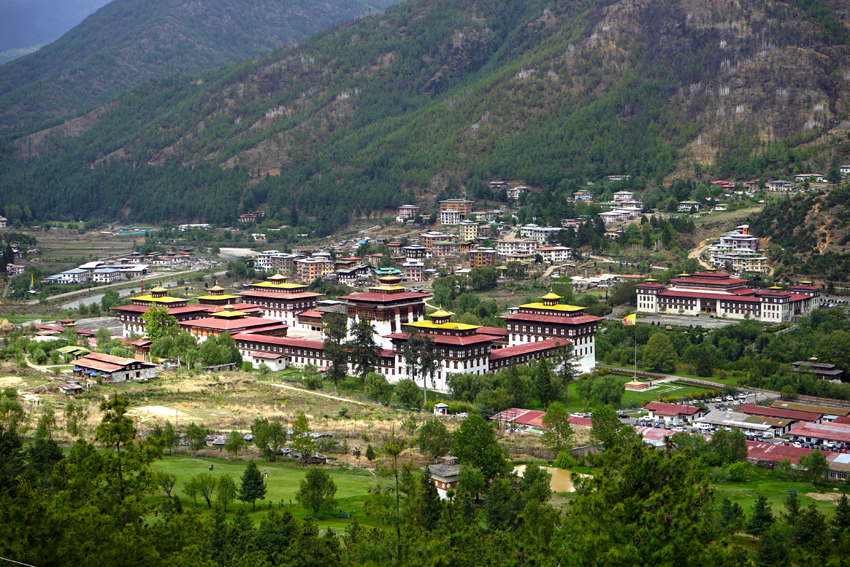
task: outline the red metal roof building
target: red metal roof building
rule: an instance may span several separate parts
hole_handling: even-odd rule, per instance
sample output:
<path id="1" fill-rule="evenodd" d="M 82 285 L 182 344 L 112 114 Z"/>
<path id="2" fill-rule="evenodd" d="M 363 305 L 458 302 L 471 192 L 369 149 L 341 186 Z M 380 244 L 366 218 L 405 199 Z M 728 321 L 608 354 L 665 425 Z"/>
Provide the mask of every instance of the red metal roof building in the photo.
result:
<path id="1" fill-rule="evenodd" d="M 371 288 L 366 292 L 340 297 L 340 299 L 349 301 L 346 307 L 348 317 L 353 320 L 365 319 L 371 321 L 377 332 L 379 344 L 385 349 L 392 348 L 392 342 L 388 336 L 402 331 L 404 325 L 422 321 L 425 314 L 425 304 L 424 300 L 430 294 L 407 291 L 402 285 L 379 285 Z"/>
<path id="2" fill-rule="evenodd" d="M 758 406 L 754 405 L 744 405 L 737 409 L 744 414 L 764 416 L 806 422 L 821 423 L 823 417 L 822 414 L 769 407 Z"/>
<path id="3" fill-rule="evenodd" d="M 314 308 L 318 300 L 324 294 L 309 292 L 306 285 L 291 283 L 287 282 L 287 277 L 277 274 L 259 283 L 252 284 L 249 290 L 239 293 L 243 302 L 252 305 L 262 307 L 265 317 L 282 321 L 291 327 L 295 327 L 297 323 L 297 315 L 302 312 Z"/>
<path id="4" fill-rule="evenodd" d="M 834 422 L 817 424 L 806 422 L 797 424 L 789 433 L 792 438 L 795 437 L 801 439 L 805 442 L 831 441 L 835 442 L 850 443 L 850 424 L 836 423 Z"/>
<path id="5" fill-rule="evenodd" d="M 705 410 L 697 406 L 689 406 L 652 401 L 648 403 L 645 408 L 649 413 L 649 418 L 662 417 L 667 421 L 671 421 L 671 419 L 679 418 L 684 421 L 689 422 L 706 414 Z"/>
<path id="6" fill-rule="evenodd" d="M 694 315 L 702 313 L 713 314 L 732 319 L 750 319 L 777 324 L 810 314 L 817 304 L 818 290 L 793 286 L 790 292 L 775 288 L 768 290 L 754 290 L 747 287 L 750 281 L 719 272 L 710 271 L 693 274 L 684 274 L 670 280 L 669 287 L 650 281 L 636 286 L 637 296 L 637 309 L 639 313 L 656 314 L 660 313 Z"/>

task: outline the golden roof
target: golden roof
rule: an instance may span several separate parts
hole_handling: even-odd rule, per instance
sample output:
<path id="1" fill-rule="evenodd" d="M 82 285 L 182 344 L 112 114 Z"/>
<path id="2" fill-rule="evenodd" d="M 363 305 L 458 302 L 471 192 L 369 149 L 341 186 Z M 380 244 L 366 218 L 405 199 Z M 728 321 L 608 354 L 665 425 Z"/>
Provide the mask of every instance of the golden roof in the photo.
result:
<path id="1" fill-rule="evenodd" d="M 450 322 L 439 324 L 434 323 L 431 321 L 420 321 L 413 323 L 407 324 L 407 326 L 411 326 L 419 328 L 453 330 L 463 331 L 464 330 L 472 330 L 477 328 L 480 326 Z"/>
<path id="2" fill-rule="evenodd" d="M 547 310 L 553 310 L 567 312 L 575 312 L 580 311 L 586 309 L 583 307 L 562 304 L 550 305 L 545 305 L 539 302 L 534 303 L 526 304 L 519 306 L 525 308 Z"/>
<path id="3" fill-rule="evenodd" d="M 540 299 L 549 300 L 559 300 L 563 298 L 563 296 L 558 295 L 553 292 L 550 291 L 550 292 L 540 298 Z"/>
<path id="4" fill-rule="evenodd" d="M 149 290 L 150 293 L 157 292 L 157 293 L 162 292 L 167 293 L 168 291 L 167 289 L 161 286 L 157 286 Z"/>
<path id="5" fill-rule="evenodd" d="M 278 282 L 285 281 L 288 279 L 286 276 L 279 274 L 281 273 L 275 273 L 277 274 L 268 277 L 266 281 Z"/>
<path id="6" fill-rule="evenodd" d="M 427 315 L 432 318 L 445 318 L 450 317 L 455 314 L 441 309 L 439 309 Z"/>

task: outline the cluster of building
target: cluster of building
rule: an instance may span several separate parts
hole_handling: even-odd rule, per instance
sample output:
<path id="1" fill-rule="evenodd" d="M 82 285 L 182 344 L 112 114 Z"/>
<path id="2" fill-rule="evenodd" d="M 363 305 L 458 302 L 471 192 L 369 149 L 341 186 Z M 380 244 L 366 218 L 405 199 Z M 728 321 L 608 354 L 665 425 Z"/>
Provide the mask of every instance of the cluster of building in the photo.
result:
<path id="1" fill-rule="evenodd" d="M 709 263 L 719 269 L 729 269 L 736 273 L 751 272 L 770 273 L 769 259 L 759 252 L 759 240 L 757 236 L 750 234 L 748 225 L 740 225 L 733 230 L 722 235 L 717 243 L 707 249 Z"/>
<path id="2" fill-rule="evenodd" d="M 584 308 L 558 304 L 561 297 L 551 293 L 542 297 L 540 302 L 518 306 L 505 315 L 507 329 L 452 323 L 452 313 L 440 310 L 425 316 L 425 294 L 411 291 L 399 285 L 397 276 L 385 276 L 378 286 L 334 300 L 323 300 L 321 294 L 309 292 L 304 284 L 290 283 L 284 276 L 276 275 L 234 295 L 217 286 L 209 289 L 206 295 L 197 297 L 198 304 L 189 305 L 187 299 L 169 296 L 167 290 L 159 287 L 132 299 L 132 304 L 113 308 L 122 324 L 125 336 L 144 333 L 144 314 L 154 306 L 163 306 L 174 316 L 181 331 L 189 332 L 202 341 L 226 332 L 232 335 L 244 359 L 258 367 L 262 362 L 274 369 L 311 364 L 321 368 L 330 364 L 323 354 L 323 342 L 290 335 L 290 331 L 323 331 L 330 313 L 344 313 L 351 328 L 358 320 L 371 321 L 382 353 L 376 370 L 393 382 L 410 376 L 402 354 L 412 332 L 428 335 L 440 352 L 440 366 L 434 378 L 436 390 L 446 390 L 448 375 L 455 373 L 483 374 L 516 363 L 522 364 L 545 357 L 559 357 L 567 344 L 573 344 L 577 363 L 584 372 L 595 367 L 595 335 L 600 318 L 586 314 Z M 133 342 L 138 360 L 148 359 L 151 340 L 141 339 Z"/>
<path id="3" fill-rule="evenodd" d="M 173 266 L 194 261 L 194 253 L 189 250 L 181 250 L 173 254 L 163 254 L 157 253 L 145 254 L 134 252 L 124 256 L 88 262 L 80 265 L 76 268 L 45 277 L 42 282 L 55 284 L 84 283 L 111 283 L 122 280 L 147 275 L 153 267 L 164 267 Z"/>
<path id="4" fill-rule="evenodd" d="M 807 316 L 817 307 L 820 287 L 804 284 L 791 286 L 787 291 L 777 287 L 764 290 L 748 288 L 749 280 L 734 277 L 712 269 L 705 272 L 681 275 L 670 280 L 668 285 L 663 285 L 652 279 L 636 286 L 638 313 L 655 314 L 707 315 L 740 320 L 747 319 L 776 324 L 790 321 L 802 316 Z"/>

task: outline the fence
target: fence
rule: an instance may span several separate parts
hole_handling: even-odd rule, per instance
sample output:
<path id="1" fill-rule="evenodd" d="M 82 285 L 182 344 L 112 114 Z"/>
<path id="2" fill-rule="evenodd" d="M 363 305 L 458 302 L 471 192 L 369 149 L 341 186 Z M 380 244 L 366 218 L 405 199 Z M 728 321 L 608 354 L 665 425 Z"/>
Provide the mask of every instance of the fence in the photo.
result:
<path id="1" fill-rule="evenodd" d="M 557 456 L 554 452 L 524 448 L 510 447 L 508 450 L 510 454 L 520 454 L 529 455 L 543 459 L 550 460 L 554 460 Z M 583 457 L 590 453 L 598 453 L 601 449 L 601 445 L 587 445 L 589 446 L 575 447 L 571 449 L 571 455 L 574 457 Z"/>

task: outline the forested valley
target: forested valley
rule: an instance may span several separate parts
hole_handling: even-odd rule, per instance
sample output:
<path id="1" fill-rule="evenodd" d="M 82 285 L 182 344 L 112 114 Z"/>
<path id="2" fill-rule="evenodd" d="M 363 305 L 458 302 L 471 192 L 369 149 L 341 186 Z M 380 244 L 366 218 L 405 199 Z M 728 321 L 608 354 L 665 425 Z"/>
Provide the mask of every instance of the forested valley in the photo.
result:
<path id="1" fill-rule="evenodd" d="M 744 12 L 713 4 L 693 13 L 679 3 L 638 12 L 629 0 L 548 3 L 495 0 L 470 6 L 447 0 L 411 0 L 376 15 L 317 34 L 304 41 L 198 77 L 159 79 L 137 87 L 72 128 L 58 120 L 7 133 L 0 141 L 0 202 L 30 207 L 36 218 L 166 219 L 229 223 L 241 212 L 262 209 L 283 222 L 296 211 L 305 227 L 322 236 L 350 221 L 408 202 L 431 203 L 437 196 L 491 197 L 486 182 L 498 178 L 518 181 L 543 192 L 541 202 L 557 203 L 607 174 L 630 174 L 613 189 L 646 190 L 659 203 L 675 195 L 664 180 L 683 175 L 786 176 L 805 167 L 827 168 L 850 153 L 850 148 L 826 132 L 844 116 L 844 78 L 832 70 L 843 64 L 846 34 L 826 32 L 842 27 L 837 15 L 821 2 L 778 2 L 767 7 L 748 1 Z M 820 127 L 806 127 L 809 113 L 793 111 L 813 102 Z M 811 54 L 806 67 L 790 64 L 798 48 Z M 716 45 L 732 47 L 744 63 L 733 64 Z M 718 151 L 714 165 L 698 156 L 708 146 Z M 770 95 L 779 85 L 788 96 Z"/>

